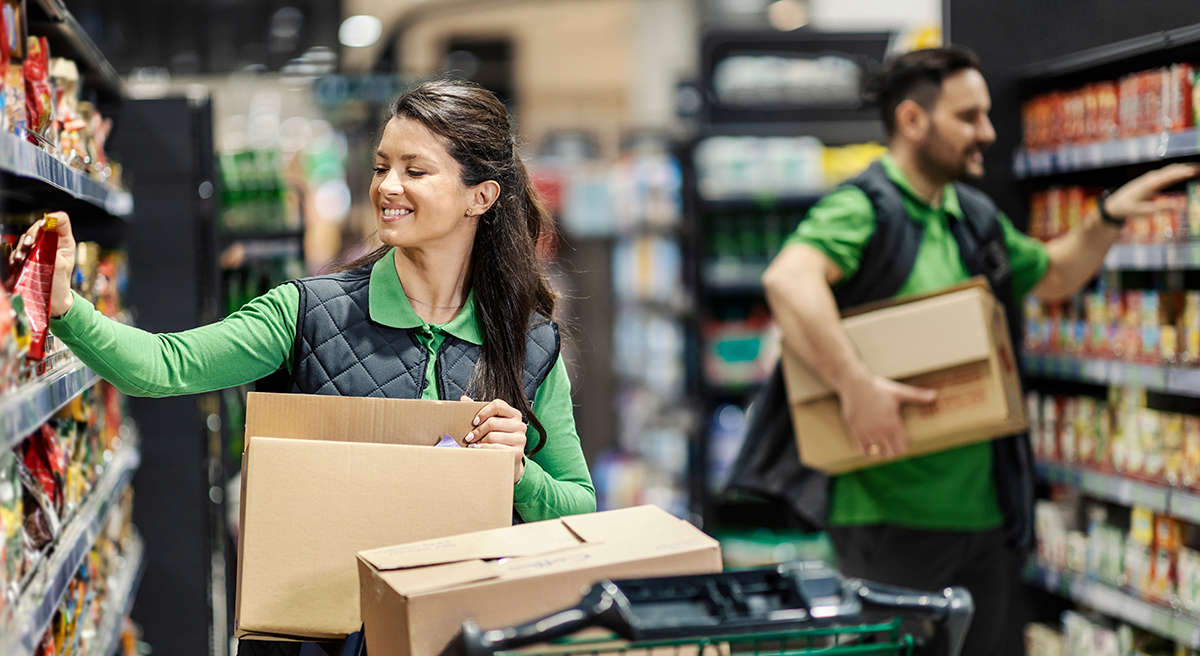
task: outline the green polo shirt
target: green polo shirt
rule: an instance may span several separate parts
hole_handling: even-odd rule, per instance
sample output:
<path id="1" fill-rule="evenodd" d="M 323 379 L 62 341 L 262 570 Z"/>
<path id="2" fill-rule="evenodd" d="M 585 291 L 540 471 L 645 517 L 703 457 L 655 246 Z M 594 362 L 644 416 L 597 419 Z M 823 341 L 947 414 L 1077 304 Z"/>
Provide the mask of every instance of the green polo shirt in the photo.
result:
<path id="1" fill-rule="evenodd" d="M 933 530 L 985 530 L 1001 526 L 1003 519 L 997 500 L 990 443 L 980 443 L 844 474 L 835 478 L 829 512 L 829 525 L 891 524 Z M 892 158 L 886 154 L 880 160 L 887 175 L 901 190 L 905 208 L 912 219 L 925 227 L 914 268 L 897 295 L 901 296 L 939 290 L 969 278 L 948 223 L 963 218 L 956 192 L 951 184 L 944 187 L 941 207 L 932 206 L 916 192 Z M 846 186 L 833 191 L 814 206 L 785 244 L 804 243 L 822 252 L 841 269 L 843 282 L 856 273 L 875 225 L 874 208 L 865 193 L 856 187 Z M 1002 212 L 998 217 L 1003 227 L 1012 269 L 1014 295 L 1021 300 L 1046 274 L 1050 259 L 1044 245 L 1016 230 Z"/>
<path id="2" fill-rule="evenodd" d="M 51 321 L 51 329 L 82 361 L 124 393 L 135 396 L 159 397 L 207 392 L 252 382 L 292 364 L 300 295 L 296 286 L 286 283 L 253 300 L 223 321 L 180 333 L 152 334 L 105 318 L 88 301 L 76 295 L 72 308 L 62 317 Z M 595 511 L 595 493 L 575 427 L 570 384 L 561 355 L 536 392 L 532 409 L 548 432 L 543 449 L 528 458 L 523 476 L 514 488 L 514 507 L 526 522 Z M 405 295 L 396 270 L 392 251 L 372 268 L 368 296 L 370 318 L 392 328 L 415 329 L 418 340 L 430 353 L 423 399 L 438 400 L 435 369 L 438 350 L 447 335 L 482 345 L 482 334 L 477 321 L 473 292 L 462 310 L 450 321 L 440 325 L 425 323 L 412 308 Z M 537 440 L 533 429 L 528 437 L 531 445 Z"/>

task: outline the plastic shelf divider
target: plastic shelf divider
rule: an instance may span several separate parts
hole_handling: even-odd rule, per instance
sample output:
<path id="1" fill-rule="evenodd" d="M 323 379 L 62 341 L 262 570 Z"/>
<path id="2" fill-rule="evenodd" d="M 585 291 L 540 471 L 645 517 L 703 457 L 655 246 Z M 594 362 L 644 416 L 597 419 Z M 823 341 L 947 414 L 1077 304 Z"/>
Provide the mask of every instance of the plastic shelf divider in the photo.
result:
<path id="1" fill-rule="evenodd" d="M 1025 577 L 1027 582 L 1046 591 L 1069 599 L 1148 631 L 1183 644 L 1190 648 L 1200 647 L 1200 618 L 1151 603 L 1120 590 L 1072 573 L 1063 573 L 1035 564 L 1026 567 Z"/>
<path id="2" fill-rule="evenodd" d="M 1113 140 L 1099 143 L 1068 145 L 1050 149 L 1034 150 L 1018 149 L 1014 155 L 1011 169 L 1016 179 L 1027 179 L 1065 173 L 1156 161 L 1163 159 L 1190 156 L 1200 154 L 1200 132 L 1194 127 L 1185 130 Z"/>
<path id="3" fill-rule="evenodd" d="M 1110 474 L 1058 463 L 1037 462 L 1037 469 L 1040 476 L 1050 482 L 1063 484 L 1076 488 L 1089 495 L 1127 506 L 1135 504 L 1145 506 L 1159 513 L 1171 513 L 1177 492 L 1168 487 L 1127 478 L 1117 474 Z M 1197 497 L 1197 507 L 1200 508 L 1200 497 Z"/>
<path id="4" fill-rule="evenodd" d="M 67 165 L 46 152 L 27 142 L 18 135 L 10 133 L 0 133 L 0 171 L 24 178 L 38 180 L 77 199 L 91 204 L 113 216 L 126 218 L 133 214 L 133 198 L 129 192 L 117 189 L 93 180 L 84 173 Z"/>
<path id="5" fill-rule="evenodd" d="M 79 361 L 64 366 L 62 371 L 51 373 L 45 378 L 23 386 L 5 397 L 0 397 L 0 448 L 11 448 L 22 441 L 54 415 L 61 408 L 100 380 L 98 375 Z"/>
<path id="6" fill-rule="evenodd" d="M 17 601 L 9 625 L 0 632 L 0 652 L 8 656 L 31 656 L 35 651 L 71 581 L 90 551 L 121 494 L 131 481 L 140 461 L 140 455 L 135 446 L 125 446 L 116 452 L 95 486 L 72 520 L 64 526 L 53 547 L 53 552 L 42 564 Z"/>
<path id="7" fill-rule="evenodd" d="M 1035 354 L 1025 353 L 1022 359 L 1027 374 L 1036 376 L 1104 385 L 1132 385 L 1163 393 L 1200 398 L 1200 368 L 1150 364 L 1053 354 Z"/>

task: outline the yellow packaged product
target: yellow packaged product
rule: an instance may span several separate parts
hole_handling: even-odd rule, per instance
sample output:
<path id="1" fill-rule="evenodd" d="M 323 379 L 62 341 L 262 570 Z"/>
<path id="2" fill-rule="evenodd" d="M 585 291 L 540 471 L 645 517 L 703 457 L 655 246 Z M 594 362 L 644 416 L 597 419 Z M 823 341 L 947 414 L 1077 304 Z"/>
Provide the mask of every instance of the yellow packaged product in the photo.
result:
<path id="1" fill-rule="evenodd" d="M 1135 451 L 1134 459 L 1141 458 L 1143 463 L 1141 474 L 1150 478 L 1159 478 L 1163 476 L 1165 461 L 1163 447 L 1161 413 L 1147 408 L 1140 408 L 1140 428 L 1142 438 L 1140 442 L 1141 449 L 1139 453 Z"/>
<path id="2" fill-rule="evenodd" d="M 1176 413 L 1169 413 L 1163 412 L 1161 416 L 1162 425 L 1161 430 L 1163 460 L 1164 464 L 1163 475 L 1167 483 L 1171 485 L 1178 485 L 1182 477 L 1183 459 L 1183 415 Z"/>
<path id="3" fill-rule="evenodd" d="M 1183 458 L 1181 470 L 1181 481 L 1184 486 L 1193 487 L 1200 479 L 1200 417 L 1185 415 L 1182 422 L 1183 430 Z"/>

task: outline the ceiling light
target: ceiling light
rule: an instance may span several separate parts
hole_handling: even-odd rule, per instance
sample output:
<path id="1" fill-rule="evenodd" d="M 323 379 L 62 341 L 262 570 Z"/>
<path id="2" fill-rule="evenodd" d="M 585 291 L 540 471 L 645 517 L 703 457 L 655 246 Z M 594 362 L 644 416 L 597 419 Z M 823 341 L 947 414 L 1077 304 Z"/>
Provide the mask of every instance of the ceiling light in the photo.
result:
<path id="1" fill-rule="evenodd" d="M 377 42 L 382 34 L 382 22 L 378 18 L 368 15 L 356 15 L 345 19 L 339 29 L 339 40 L 342 45 L 349 47 L 367 47 Z"/>
<path id="2" fill-rule="evenodd" d="M 806 5 L 800 0 L 777 0 L 768 7 L 768 20 L 773 28 L 783 31 L 790 31 L 802 27 L 808 23 L 808 19 Z"/>

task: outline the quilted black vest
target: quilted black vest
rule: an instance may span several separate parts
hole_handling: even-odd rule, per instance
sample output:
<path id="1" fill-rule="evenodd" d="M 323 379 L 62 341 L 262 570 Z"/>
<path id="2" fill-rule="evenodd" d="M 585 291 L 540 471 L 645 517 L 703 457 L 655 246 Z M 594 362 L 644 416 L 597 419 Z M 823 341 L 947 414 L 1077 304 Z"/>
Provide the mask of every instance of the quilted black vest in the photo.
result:
<path id="1" fill-rule="evenodd" d="M 352 270 L 293 281 L 299 291 L 299 307 L 292 373 L 288 387 L 290 392 L 330 395 L 399 398 L 420 398 L 427 384 L 428 350 L 418 342 L 414 329 L 392 328 L 373 321 L 369 314 L 368 292 L 371 265 Z M 480 355 L 480 347 L 447 334 L 438 352 L 435 366 L 439 399 L 458 400 L 463 394 L 470 395 L 470 379 Z M 558 359 L 560 342 L 557 324 L 539 315 L 534 317 L 527 332 L 524 392 L 531 406 L 538 388 Z"/>

